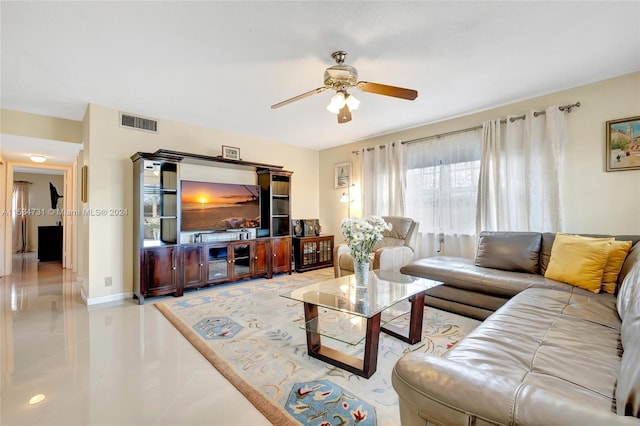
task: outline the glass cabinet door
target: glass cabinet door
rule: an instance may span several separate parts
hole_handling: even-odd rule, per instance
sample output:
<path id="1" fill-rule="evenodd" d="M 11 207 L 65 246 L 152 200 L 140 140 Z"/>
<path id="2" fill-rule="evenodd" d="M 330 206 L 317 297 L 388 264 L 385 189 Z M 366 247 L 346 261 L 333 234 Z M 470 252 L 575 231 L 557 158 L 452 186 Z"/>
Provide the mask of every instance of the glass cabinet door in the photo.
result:
<path id="1" fill-rule="evenodd" d="M 317 262 L 317 244 L 316 240 L 311 242 L 305 242 L 303 245 L 304 249 L 303 265 L 309 265 L 313 264 Z"/>
<path id="2" fill-rule="evenodd" d="M 229 277 L 228 266 L 228 250 L 226 246 L 222 246 L 218 247 L 214 246 L 207 246 L 208 274 L 208 281 L 215 281 L 227 279 Z"/>
<path id="3" fill-rule="evenodd" d="M 162 243 L 177 243 L 177 223 L 177 164 L 159 161 L 145 160 L 142 175 L 143 186 L 142 201 L 145 246 L 158 245 Z"/>
<path id="4" fill-rule="evenodd" d="M 243 244 L 233 244 L 233 275 L 237 277 L 243 275 L 251 274 L 251 243 L 245 243 Z"/>

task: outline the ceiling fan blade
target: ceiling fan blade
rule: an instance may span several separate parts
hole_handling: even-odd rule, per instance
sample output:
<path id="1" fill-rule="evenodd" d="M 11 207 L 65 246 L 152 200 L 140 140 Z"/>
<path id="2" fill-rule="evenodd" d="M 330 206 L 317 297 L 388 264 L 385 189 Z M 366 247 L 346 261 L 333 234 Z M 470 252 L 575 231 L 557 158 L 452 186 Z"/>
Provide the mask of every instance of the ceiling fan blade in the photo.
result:
<path id="1" fill-rule="evenodd" d="M 410 100 L 415 100 L 419 93 L 415 90 L 398 87 L 362 81 L 357 83 L 357 87 L 361 90 L 367 92 L 383 95 L 405 99 Z"/>
<path id="2" fill-rule="evenodd" d="M 278 103 L 271 106 L 271 109 L 275 109 L 286 105 L 312 95 L 320 93 L 328 89 L 326 88 L 328 87 L 321 87 L 304 93 L 294 97 Z"/>
<path id="3" fill-rule="evenodd" d="M 338 123 L 340 124 L 348 122 L 352 120 L 352 116 L 350 111 L 347 105 L 345 104 L 340 110 L 337 116 Z"/>

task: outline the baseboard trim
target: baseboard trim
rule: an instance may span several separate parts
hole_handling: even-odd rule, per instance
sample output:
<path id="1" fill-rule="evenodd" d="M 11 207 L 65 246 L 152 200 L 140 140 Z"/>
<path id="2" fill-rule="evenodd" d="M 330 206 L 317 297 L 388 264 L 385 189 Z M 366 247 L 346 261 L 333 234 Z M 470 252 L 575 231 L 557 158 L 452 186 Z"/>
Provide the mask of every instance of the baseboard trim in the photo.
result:
<path id="1" fill-rule="evenodd" d="M 88 306 L 99 304 L 129 299 L 133 297 L 133 293 L 131 292 L 120 293 L 111 295 L 92 298 L 86 298 L 83 291 L 82 293 L 82 297 L 85 302 Z"/>

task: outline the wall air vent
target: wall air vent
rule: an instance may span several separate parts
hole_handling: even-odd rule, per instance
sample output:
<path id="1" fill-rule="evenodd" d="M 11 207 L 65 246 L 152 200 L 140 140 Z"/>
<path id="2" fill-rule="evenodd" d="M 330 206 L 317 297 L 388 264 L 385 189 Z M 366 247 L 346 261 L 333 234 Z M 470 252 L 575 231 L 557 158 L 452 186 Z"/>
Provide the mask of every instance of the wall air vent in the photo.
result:
<path id="1" fill-rule="evenodd" d="M 120 125 L 123 127 L 127 127 L 150 132 L 154 133 L 158 133 L 158 124 L 157 120 L 136 116 L 130 114 L 124 113 L 120 113 Z"/>

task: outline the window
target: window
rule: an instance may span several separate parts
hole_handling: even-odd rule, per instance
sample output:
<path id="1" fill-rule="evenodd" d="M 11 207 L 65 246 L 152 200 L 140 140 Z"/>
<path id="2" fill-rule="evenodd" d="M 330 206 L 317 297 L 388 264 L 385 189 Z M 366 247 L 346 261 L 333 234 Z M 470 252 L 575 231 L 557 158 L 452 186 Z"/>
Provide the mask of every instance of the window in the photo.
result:
<path id="1" fill-rule="evenodd" d="M 422 232 L 475 235 L 475 217 L 480 160 L 410 169 L 407 173 L 407 215 L 420 221 Z"/>
<path id="2" fill-rule="evenodd" d="M 420 222 L 420 232 L 423 237 L 421 255 L 432 255 L 442 250 L 441 243 L 464 235 L 471 245 L 471 251 L 475 247 L 477 195 L 480 166 L 480 153 L 481 131 L 470 131 L 423 142 L 408 145 L 406 154 L 407 162 L 406 185 L 406 215 Z M 460 255 L 469 251 L 466 247 L 459 252 L 448 250 L 447 255 Z"/>

